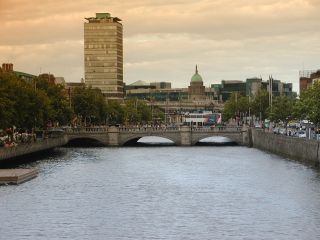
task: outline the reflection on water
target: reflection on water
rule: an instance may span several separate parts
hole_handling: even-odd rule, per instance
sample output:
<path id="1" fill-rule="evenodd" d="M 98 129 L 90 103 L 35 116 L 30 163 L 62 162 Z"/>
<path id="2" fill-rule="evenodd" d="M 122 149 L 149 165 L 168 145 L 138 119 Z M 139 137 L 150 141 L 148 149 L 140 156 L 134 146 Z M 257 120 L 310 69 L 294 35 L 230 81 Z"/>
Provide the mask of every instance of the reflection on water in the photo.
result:
<path id="1" fill-rule="evenodd" d="M 33 163 L 39 170 L 39 176 L 31 181 L 17 186 L 0 186 L 0 239 L 158 239 L 309 239 L 320 239 L 320 233 L 320 184 L 318 172 L 297 163 L 253 149 L 242 147 L 132 147 L 130 148 L 76 148 L 60 149 L 62 153 Z"/>

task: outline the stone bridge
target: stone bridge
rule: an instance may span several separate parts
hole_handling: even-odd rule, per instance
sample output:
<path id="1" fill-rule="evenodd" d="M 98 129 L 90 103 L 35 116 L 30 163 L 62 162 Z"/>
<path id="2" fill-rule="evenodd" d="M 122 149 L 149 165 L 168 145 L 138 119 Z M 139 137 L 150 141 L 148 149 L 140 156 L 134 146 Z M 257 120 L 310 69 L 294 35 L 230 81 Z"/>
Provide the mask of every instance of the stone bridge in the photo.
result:
<path id="1" fill-rule="evenodd" d="M 229 127 L 225 128 L 192 128 L 188 126 L 174 127 L 164 128 L 166 127 L 145 127 L 127 128 L 111 126 L 111 127 L 76 128 L 67 130 L 66 134 L 70 142 L 71 141 L 77 139 L 92 139 L 98 141 L 103 144 L 109 146 L 121 146 L 131 142 L 137 142 L 141 137 L 152 136 L 162 137 L 171 140 L 176 146 L 190 146 L 194 145 L 201 140 L 208 137 L 221 136 L 226 137 L 240 145 L 250 145 L 250 138 L 248 129 L 246 128 Z"/>

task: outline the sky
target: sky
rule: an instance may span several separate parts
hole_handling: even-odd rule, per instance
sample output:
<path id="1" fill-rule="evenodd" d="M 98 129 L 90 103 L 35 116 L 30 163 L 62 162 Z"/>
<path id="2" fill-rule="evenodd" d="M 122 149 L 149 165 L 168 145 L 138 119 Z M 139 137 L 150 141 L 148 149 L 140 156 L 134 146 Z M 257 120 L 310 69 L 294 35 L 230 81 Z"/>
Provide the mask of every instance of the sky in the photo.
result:
<path id="1" fill-rule="evenodd" d="M 63 76 L 67 82 L 79 82 L 84 76 L 83 37 L 83 24 L 86 17 L 94 17 L 96 12 L 108 12 L 122 20 L 124 32 L 124 83 L 129 84 L 141 79 L 147 82 L 164 81 L 172 82 L 172 87 L 187 87 L 197 65 L 205 86 L 225 80 L 244 80 L 251 77 L 261 77 L 266 80 L 270 75 L 285 82 L 292 82 L 295 90 L 299 89 L 299 70 L 313 70 L 320 69 L 320 0 L 169 0 L 79 0 L 75 1 L 57 0 L 0 0 L 0 62 L 9 62 L 14 64 L 14 70 L 35 74 L 51 72 L 56 76 Z"/>

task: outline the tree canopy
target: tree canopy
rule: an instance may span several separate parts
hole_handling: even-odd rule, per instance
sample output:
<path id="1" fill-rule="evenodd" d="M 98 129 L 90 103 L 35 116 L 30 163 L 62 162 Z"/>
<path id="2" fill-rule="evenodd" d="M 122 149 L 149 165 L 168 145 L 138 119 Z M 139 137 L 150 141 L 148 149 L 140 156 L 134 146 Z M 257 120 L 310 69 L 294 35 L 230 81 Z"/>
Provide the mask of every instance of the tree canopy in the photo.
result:
<path id="1" fill-rule="evenodd" d="M 276 122 L 276 123 L 281 121 L 286 125 L 291 120 L 292 120 L 296 117 L 295 110 L 296 99 L 286 96 L 279 96 L 273 98 L 272 106 L 268 106 L 268 117 L 271 121 Z"/>
<path id="2" fill-rule="evenodd" d="M 19 128 L 25 128 L 30 129 L 34 127 L 46 127 L 48 121 L 59 121 L 61 125 L 70 121 L 71 111 L 66 102 L 63 88 L 52 84 L 45 84 L 43 80 L 35 77 L 32 81 L 27 81 L 20 79 L 13 73 L 6 73 L 2 72 L 0 75 L 0 128 L 5 128 L 13 125 Z"/>
<path id="3" fill-rule="evenodd" d="M 309 88 L 303 92 L 302 93 L 296 107 L 296 111 L 300 118 L 302 119 L 306 119 L 311 121 L 319 127 L 320 125 L 320 82 L 318 81 L 317 81 Z"/>

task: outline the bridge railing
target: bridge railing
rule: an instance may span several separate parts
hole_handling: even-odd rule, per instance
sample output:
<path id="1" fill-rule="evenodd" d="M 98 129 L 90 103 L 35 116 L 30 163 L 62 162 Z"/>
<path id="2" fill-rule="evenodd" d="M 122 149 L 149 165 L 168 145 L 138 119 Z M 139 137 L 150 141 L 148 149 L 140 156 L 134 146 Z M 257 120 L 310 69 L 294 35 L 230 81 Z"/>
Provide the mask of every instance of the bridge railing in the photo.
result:
<path id="1" fill-rule="evenodd" d="M 198 132 L 241 132 L 242 130 L 242 128 L 240 127 L 221 127 L 207 128 L 203 128 L 199 127 L 201 128 L 192 128 L 191 131 Z"/>
<path id="2" fill-rule="evenodd" d="M 119 127 L 119 132 L 176 132 L 181 130 L 181 129 L 178 125 L 177 127 L 173 127 L 157 126 L 151 127 L 147 126 L 149 127 Z M 87 134 L 104 133 L 108 132 L 108 127 L 84 127 L 80 128 L 70 128 L 65 130 L 66 135 L 67 134 Z M 241 132 L 243 128 L 239 127 L 235 127 L 234 126 L 230 127 L 216 127 L 212 128 L 200 127 L 194 127 L 190 128 L 190 131 L 197 132 Z"/>
<path id="3" fill-rule="evenodd" d="M 75 134 L 92 133 L 103 133 L 107 132 L 108 127 L 83 127 L 79 128 L 69 128 L 65 130 L 65 133 L 68 134 Z"/>
<path id="4" fill-rule="evenodd" d="M 153 127 L 120 127 L 119 130 L 121 132 L 156 132 L 163 132 L 176 131 L 180 131 L 180 127 L 168 127 L 157 126 Z"/>

